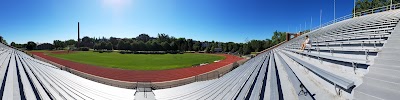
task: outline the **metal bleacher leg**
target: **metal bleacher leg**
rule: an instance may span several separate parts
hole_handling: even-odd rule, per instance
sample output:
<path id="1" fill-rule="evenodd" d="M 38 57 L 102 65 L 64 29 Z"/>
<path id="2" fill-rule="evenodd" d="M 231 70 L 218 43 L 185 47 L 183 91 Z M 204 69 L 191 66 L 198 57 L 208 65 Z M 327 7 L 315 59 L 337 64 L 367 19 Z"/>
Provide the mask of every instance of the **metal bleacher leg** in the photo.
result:
<path id="1" fill-rule="evenodd" d="M 367 48 L 366 52 L 365 50 L 366 60 L 368 60 L 368 54 L 369 50 Z"/>
<path id="2" fill-rule="evenodd" d="M 341 90 L 339 86 L 338 88 L 338 84 L 337 86 L 335 82 L 334 84 L 334 88 L 335 87 L 336 94 L 340 96 L 341 94 Z"/>
<path id="3" fill-rule="evenodd" d="M 364 45 L 364 41 L 362 41 L 361 46 L 363 49 Z"/>
<path id="4" fill-rule="evenodd" d="M 352 67 L 354 68 L 354 72 L 356 75 L 357 64 L 354 62 L 352 62 Z"/>

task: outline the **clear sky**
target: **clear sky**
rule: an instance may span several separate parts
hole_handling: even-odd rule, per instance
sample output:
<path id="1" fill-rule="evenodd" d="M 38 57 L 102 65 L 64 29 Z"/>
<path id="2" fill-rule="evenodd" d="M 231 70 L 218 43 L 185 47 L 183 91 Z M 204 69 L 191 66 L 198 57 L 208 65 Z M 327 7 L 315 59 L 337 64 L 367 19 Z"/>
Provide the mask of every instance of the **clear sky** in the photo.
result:
<path id="1" fill-rule="evenodd" d="M 295 32 L 301 26 L 303 30 L 305 22 L 309 29 L 312 16 L 313 20 L 313 26 L 319 25 L 319 16 L 321 8 L 322 10 L 322 22 L 326 22 L 333 19 L 333 4 L 334 0 L 0 0 L 0 35 L 4 37 L 8 42 L 25 43 L 28 41 L 33 41 L 41 43 L 47 42 L 52 43 L 53 40 L 77 39 L 77 22 L 80 21 L 81 36 L 98 37 L 109 37 L 111 36 L 123 38 L 125 37 L 130 38 L 135 37 L 142 33 L 146 33 L 154 37 L 159 33 L 165 33 L 171 36 L 189 38 L 204 41 L 209 41 L 213 40 L 217 41 L 226 42 L 230 41 L 237 42 L 243 42 L 247 39 L 265 39 L 270 38 L 274 30 Z M 353 5 L 353 0 L 336 0 L 336 16 L 340 17 L 351 13 Z"/>

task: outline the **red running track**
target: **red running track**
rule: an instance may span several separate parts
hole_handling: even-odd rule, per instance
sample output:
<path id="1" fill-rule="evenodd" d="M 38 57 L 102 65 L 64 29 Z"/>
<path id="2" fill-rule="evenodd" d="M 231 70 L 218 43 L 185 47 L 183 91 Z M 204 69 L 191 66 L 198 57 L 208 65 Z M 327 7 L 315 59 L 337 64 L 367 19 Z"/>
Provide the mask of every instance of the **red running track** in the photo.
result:
<path id="1" fill-rule="evenodd" d="M 109 68 L 102 67 L 85 64 L 75 62 L 67 60 L 65 60 L 53 57 L 46 55 L 42 52 L 32 52 L 32 54 L 36 55 L 51 61 L 65 66 L 79 71 L 93 75 L 111 79 L 123 81 L 134 82 L 159 82 L 168 81 L 186 78 L 189 77 L 198 75 L 220 68 L 224 66 L 240 60 L 244 58 L 239 57 L 231 55 L 225 54 L 219 54 L 226 57 L 225 59 L 218 62 L 213 63 L 201 66 L 195 67 L 184 68 L 167 70 L 147 71 L 128 70 Z"/>

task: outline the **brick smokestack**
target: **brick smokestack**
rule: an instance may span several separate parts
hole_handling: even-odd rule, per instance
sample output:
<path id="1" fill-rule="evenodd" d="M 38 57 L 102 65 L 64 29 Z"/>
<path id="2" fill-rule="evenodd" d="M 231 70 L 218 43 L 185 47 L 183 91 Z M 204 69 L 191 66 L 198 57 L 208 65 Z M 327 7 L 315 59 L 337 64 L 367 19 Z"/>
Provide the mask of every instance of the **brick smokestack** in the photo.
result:
<path id="1" fill-rule="evenodd" d="M 79 21 L 78 23 L 78 35 L 77 46 L 75 47 L 79 48 L 80 46 L 80 32 Z"/>

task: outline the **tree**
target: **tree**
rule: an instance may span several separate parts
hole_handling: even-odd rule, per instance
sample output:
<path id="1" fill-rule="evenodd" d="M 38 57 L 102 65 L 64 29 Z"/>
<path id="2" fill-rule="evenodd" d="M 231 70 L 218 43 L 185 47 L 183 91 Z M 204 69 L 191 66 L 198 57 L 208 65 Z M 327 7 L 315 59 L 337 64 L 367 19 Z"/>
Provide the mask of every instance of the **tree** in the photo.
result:
<path id="1" fill-rule="evenodd" d="M 154 41 L 152 44 L 154 48 L 155 51 L 163 51 L 164 50 L 162 46 L 157 42 Z"/>
<path id="2" fill-rule="evenodd" d="M 38 51 L 39 50 L 50 50 L 54 49 L 54 48 L 53 44 L 47 43 L 43 43 L 37 46 Z"/>
<path id="3" fill-rule="evenodd" d="M 100 44 L 96 43 L 93 48 L 95 50 L 100 50 L 99 45 Z"/>
<path id="4" fill-rule="evenodd" d="M 111 50 L 113 50 L 113 46 L 111 42 L 107 42 L 104 49 Z"/>
<path id="5" fill-rule="evenodd" d="M 130 46 L 130 50 L 133 51 L 138 51 L 139 49 L 139 45 L 137 41 L 133 41 Z"/>
<path id="6" fill-rule="evenodd" d="M 171 49 L 171 47 L 168 42 L 162 42 L 161 45 L 164 51 L 172 50 Z"/>
<path id="7" fill-rule="evenodd" d="M 119 43 L 118 38 L 112 37 L 110 37 L 109 42 L 112 42 L 110 43 L 114 46 L 111 48 L 115 49 L 119 48 L 117 47 L 118 45 L 118 41 Z"/>
<path id="8" fill-rule="evenodd" d="M 54 39 L 53 44 L 56 49 L 61 49 L 66 47 L 66 45 L 64 44 L 65 43 L 59 40 L 55 40 Z"/>
<path id="9" fill-rule="evenodd" d="M 6 40 L 1 36 L 0 37 L 0 42 L 5 43 L 3 44 L 7 44 Z"/>
<path id="10" fill-rule="evenodd" d="M 193 46 L 193 50 L 196 51 L 200 51 L 201 47 L 201 42 L 198 41 L 194 43 Z"/>
<path id="11" fill-rule="evenodd" d="M 99 48 L 102 50 L 106 49 L 107 43 L 105 42 L 101 42 Z"/>
<path id="12" fill-rule="evenodd" d="M 178 46 L 177 46 L 176 42 L 172 42 L 171 44 L 170 42 L 171 50 L 178 50 Z"/>
<path id="13" fill-rule="evenodd" d="M 170 39 L 168 35 L 163 33 L 160 34 L 159 32 L 158 36 L 157 40 L 159 40 L 157 41 L 161 43 L 162 42 L 166 42 L 170 41 Z"/>
<path id="14" fill-rule="evenodd" d="M 117 47 L 118 50 L 124 50 L 124 41 L 120 40 L 119 40 L 116 47 Z"/>
<path id="15" fill-rule="evenodd" d="M 228 48 L 228 43 L 224 43 L 222 44 L 223 52 L 228 52 L 229 51 Z"/>
<path id="16" fill-rule="evenodd" d="M 273 42 L 269 39 L 267 39 L 264 41 L 263 48 L 266 49 L 267 49 L 273 46 L 272 43 Z"/>
<path id="17" fill-rule="evenodd" d="M 243 55 L 243 47 L 240 47 L 237 51 L 238 53 Z"/>
<path id="18" fill-rule="evenodd" d="M 215 52 L 215 46 L 214 45 L 212 46 L 211 47 L 210 51 L 213 52 Z"/>
<path id="19" fill-rule="evenodd" d="M 210 47 L 206 47 L 204 51 L 207 53 L 210 53 L 211 52 Z"/>
<path id="20" fill-rule="evenodd" d="M 145 51 L 153 51 L 154 48 L 151 41 L 149 41 L 145 43 L 146 49 L 145 47 Z"/>
<path id="21" fill-rule="evenodd" d="M 355 8 L 356 12 L 360 12 L 368 10 L 374 8 L 376 8 L 384 6 L 389 6 L 391 4 L 391 0 L 357 0 L 356 3 L 356 7 L 352 9 L 353 13 Z M 395 4 L 399 3 L 400 0 L 393 0 L 393 4 Z M 365 12 L 368 13 L 372 13 L 370 12 Z"/>
<path id="22" fill-rule="evenodd" d="M 32 50 L 36 49 L 37 44 L 32 41 L 29 41 L 27 44 L 26 49 L 28 50 Z"/>
<path id="23" fill-rule="evenodd" d="M 94 47 L 95 43 L 95 39 L 93 38 L 91 38 L 87 36 L 85 36 L 84 38 L 83 36 L 81 43 L 80 42 L 81 47 L 87 47 L 91 48 Z M 106 40 L 103 36 L 103 41 L 105 41 Z"/>
<path id="24" fill-rule="evenodd" d="M 116 46 L 118 50 L 130 50 L 131 49 L 131 45 L 130 41 L 126 40 L 119 40 L 117 46 Z"/>
<path id="25" fill-rule="evenodd" d="M 187 48 L 183 46 L 186 46 L 184 44 L 186 40 L 185 38 L 178 38 L 175 42 L 176 46 L 178 47 L 177 50 L 179 50 L 183 51 Z"/>
<path id="26" fill-rule="evenodd" d="M 286 40 L 286 33 L 284 32 L 280 32 L 276 31 L 272 34 L 274 34 L 272 37 L 272 44 L 275 45 L 280 43 Z"/>
<path id="27" fill-rule="evenodd" d="M 193 47 L 193 40 L 191 39 L 187 39 L 186 45 L 186 47 L 187 45 L 186 50 L 191 51 L 192 51 Z"/>
<path id="28" fill-rule="evenodd" d="M 243 46 L 243 54 L 246 55 L 251 53 L 250 46 L 246 44 L 244 45 Z"/>
<path id="29" fill-rule="evenodd" d="M 232 51 L 233 50 L 232 52 L 234 52 L 238 50 L 240 49 L 238 48 L 242 47 L 240 45 L 242 44 L 234 44 L 233 47 Z"/>
<path id="30" fill-rule="evenodd" d="M 142 41 L 138 41 L 138 51 L 145 51 L 146 49 L 146 44 Z"/>
<path id="31" fill-rule="evenodd" d="M 263 49 L 261 48 L 262 46 L 262 41 L 256 40 L 251 40 L 249 43 L 253 51 L 254 49 L 255 52 L 259 52 L 260 49 Z"/>
<path id="32" fill-rule="evenodd" d="M 71 40 L 66 40 L 65 43 L 65 45 L 69 46 L 74 45 L 78 44 L 76 43 L 78 42 L 73 39 L 69 39 Z"/>
<path id="33" fill-rule="evenodd" d="M 15 42 L 11 42 L 11 44 L 10 45 L 14 47 L 16 47 L 16 43 Z"/>
<path id="34" fill-rule="evenodd" d="M 150 36 L 147 34 L 143 34 L 145 33 L 141 34 L 135 38 L 140 41 L 147 42 L 150 40 Z"/>

